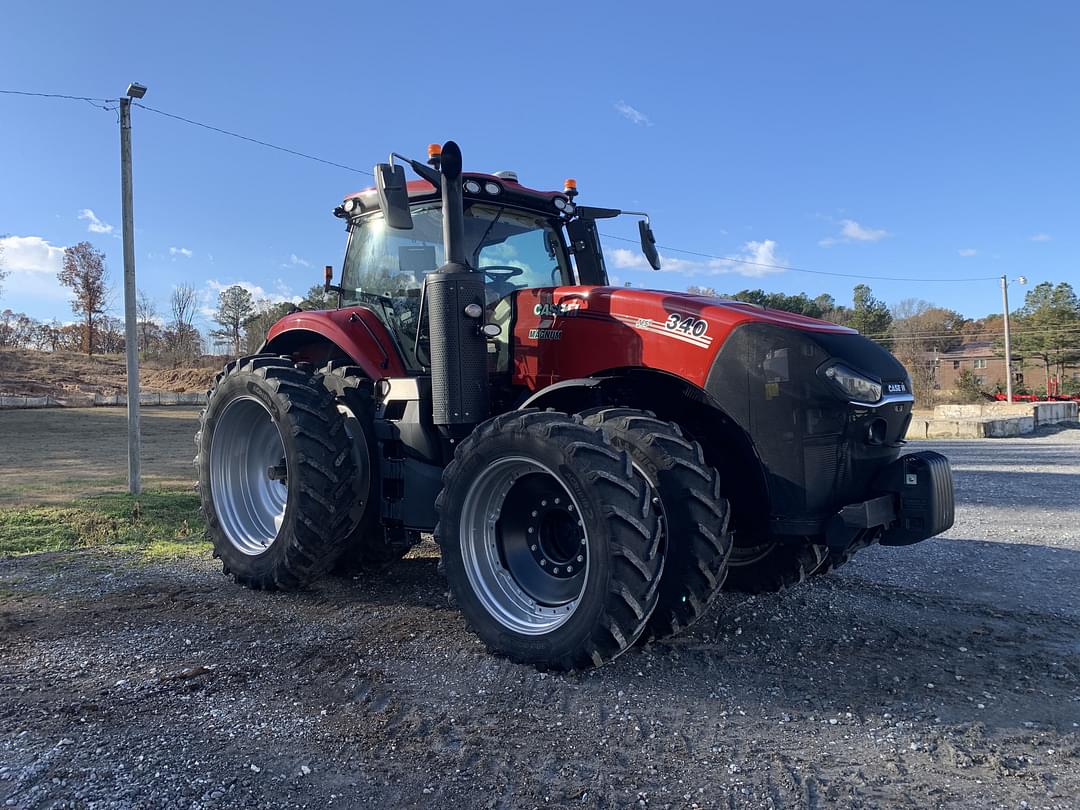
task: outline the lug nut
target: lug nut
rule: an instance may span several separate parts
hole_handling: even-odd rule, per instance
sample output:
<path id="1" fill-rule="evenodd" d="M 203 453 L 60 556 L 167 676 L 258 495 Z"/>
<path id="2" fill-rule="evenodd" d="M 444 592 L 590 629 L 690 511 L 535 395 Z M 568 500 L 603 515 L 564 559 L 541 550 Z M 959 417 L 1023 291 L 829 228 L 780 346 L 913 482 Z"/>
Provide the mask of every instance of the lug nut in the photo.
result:
<path id="1" fill-rule="evenodd" d="M 536 517 L 538 516 L 538 512 L 536 510 L 532 510 L 531 515 L 532 517 Z"/>
<path id="2" fill-rule="evenodd" d="M 559 572 L 559 567 L 554 567 L 553 569 L 553 573 L 558 574 Z"/>
<path id="3" fill-rule="evenodd" d="M 532 544 L 530 547 L 531 550 L 535 552 L 537 549 L 538 548 L 536 544 Z"/>
<path id="4" fill-rule="evenodd" d="M 584 561 L 584 557 L 582 555 L 578 555 L 577 558 L 577 560 L 579 563 Z"/>
<path id="5" fill-rule="evenodd" d="M 542 566 L 546 566 L 547 563 L 546 559 L 541 559 L 540 561 L 540 565 Z"/>
<path id="6" fill-rule="evenodd" d="M 572 573 L 573 569 L 572 566 L 568 565 L 566 567 L 566 572 L 568 573 Z"/>
<path id="7" fill-rule="evenodd" d="M 541 506 L 547 506 L 547 500 L 545 499 L 541 501 Z"/>
<path id="8" fill-rule="evenodd" d="M 529 526 L 528 531 L 529 534 L 533 534 L 535 531 L 534 527 L 530 527 Z"/>
<path id="9" fill-rule="evenodd" d="M 554 504 L 556 504 L 556 505 L 560 503 L 560 498 L 556 497 L 554 500 Z"/>

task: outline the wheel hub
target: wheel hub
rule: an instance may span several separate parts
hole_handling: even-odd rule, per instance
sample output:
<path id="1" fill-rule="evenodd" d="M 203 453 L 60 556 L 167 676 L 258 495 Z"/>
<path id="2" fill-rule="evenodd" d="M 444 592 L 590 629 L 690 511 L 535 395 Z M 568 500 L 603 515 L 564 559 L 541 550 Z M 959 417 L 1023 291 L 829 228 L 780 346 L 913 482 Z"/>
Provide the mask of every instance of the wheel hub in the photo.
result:
<path id="1" fill-rule="evenodd" d="M 210 456 L 210 483 L 216 516 L 225 535 L 238 550 L 247 555 L 262 554 L 273 543 L 283 522 L 288 498 L 288 472 L 283 441 L 278 426 L 263 403 L 253 397 L 241 397 L 228 403 L 217 419 L 211 441 Z"/>
<path id="2" fill-rule="evenodd" d="M 530 458 L 502 459 L 481 474 L 466 497 L 461 526 L 462 553 L 469 579 L 485 608 L 504 625 L 521 633 L 536 634 L 547 632 L 562 624 L 572 613 L 585 586 L 589 565 L 587 535 L 579 515 L 579 507 L 557 474 Z"/>

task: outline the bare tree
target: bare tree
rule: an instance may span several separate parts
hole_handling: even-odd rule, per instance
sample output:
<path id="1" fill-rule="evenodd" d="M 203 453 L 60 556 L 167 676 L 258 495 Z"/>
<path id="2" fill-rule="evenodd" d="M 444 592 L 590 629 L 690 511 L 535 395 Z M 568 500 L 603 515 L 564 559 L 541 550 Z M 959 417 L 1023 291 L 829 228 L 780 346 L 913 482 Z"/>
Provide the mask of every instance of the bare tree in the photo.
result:
<path id="1" fill-rule="evenodd" d="M 198 301 L 198 293 L 192 285 L 184 283 L 175 287 L 170 295 L 171 329 L 172 352 L 175 361 L 191 361 L 201 350 L 201 336 L 194 326 L 194 322 Z"/>
<path id="2" fill-rule="evenodd" d="M 136 310 L 139 337 L 140 351 L 145 354 L 149 352 L 151 343 L 158 330 L 156 321 L 158 314 L 154 300 L 143 291 L 139 290 L 137 295 Z"/>
<path id="3" fill-rule="evenodd" d="M 254 301 L 250 292 L 238 285 L 232 285 L 219 293 L 219 307 L 213 319 L 223 328 L 211 332 L 211 336 L 228 340 L 231 344 L 234 356 L 239 356 L 244 325 L 256 310 Z"/>
<path id="4" fill-rule="evenodd" d="M 84 241 L 65 249 L 63 268 L 58 275 L 60 282 L 74 291 L 75 297 L 71 304 L 73 312 L 83 316 L 85 328 L 84 349 L 88 355 L 92 355 L 94 348 L 94 317 L 103 314 L 106 310 L 109 292 L 104 253 L 95 249 L 90 243 Z"/>

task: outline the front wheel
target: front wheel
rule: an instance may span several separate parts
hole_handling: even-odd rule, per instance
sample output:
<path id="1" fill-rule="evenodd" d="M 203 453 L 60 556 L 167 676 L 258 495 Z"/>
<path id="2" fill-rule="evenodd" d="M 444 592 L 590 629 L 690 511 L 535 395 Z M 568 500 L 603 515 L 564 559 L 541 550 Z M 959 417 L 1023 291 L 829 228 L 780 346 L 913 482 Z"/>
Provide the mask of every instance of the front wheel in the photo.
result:
<path id="1" fill-rule="evenodd" d="M 580 418 L 554 412 L 518 411 L 482 423 L 459 447 L 443 478 L 444 488 L 437 501 L 439 523 L 435 531 L 448 581 L 468 623 L 490 650 L 516 661 L 565 671 L 598 666 L 626 651 L 643 632 L 656 604 L 665 559 L 658 519 L 649 486 L 624 451 L 613 446 L 601 430 L 583 425 Z"/>
<path id="2" fill-rule="evenodd" d="M 770 539 L 763 539 L 756 543 L 744 545 L 735 545 L 729 559 L 728 577 L 724 584 L 724 590 L 754 594 L 777 592 L 804 581 L 824 565 L 828 557 L 828 550 L 826 546 L 813 543 L 811 538 L 786 542 Z"/>

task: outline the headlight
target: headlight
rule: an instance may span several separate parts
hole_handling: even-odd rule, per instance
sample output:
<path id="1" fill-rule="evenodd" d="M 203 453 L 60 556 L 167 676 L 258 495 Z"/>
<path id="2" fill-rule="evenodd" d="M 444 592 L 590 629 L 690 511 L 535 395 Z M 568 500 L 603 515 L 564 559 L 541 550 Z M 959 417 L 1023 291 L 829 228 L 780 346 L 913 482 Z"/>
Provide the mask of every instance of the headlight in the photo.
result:
<path id="1" fill-rule="evenodd" d="M 841 364 L 834 364 L 826 369 L 824 374 L 854 400 L 861 402 L 872 403 L 876 402 L 881 398 L 882 390 L 881 383 L 870 379 Z"/>
<path id="2" fill-rule="evenodd" d="M 501 187 L 496 183 L 490 181 L 485 183 L 483 188 L 486 193 L 493 196 L 498 195 L 501 191 Z"/>
<path id="3" fill-rule="evenodd" d="M 471 180 L 466 180 L 463 186 L 465 192 L 471 194 L 479 194 L 481 190 L 481 186 L 478 181 L 470 179 Z"/>

